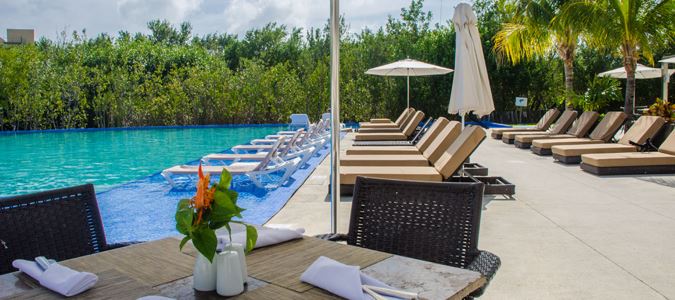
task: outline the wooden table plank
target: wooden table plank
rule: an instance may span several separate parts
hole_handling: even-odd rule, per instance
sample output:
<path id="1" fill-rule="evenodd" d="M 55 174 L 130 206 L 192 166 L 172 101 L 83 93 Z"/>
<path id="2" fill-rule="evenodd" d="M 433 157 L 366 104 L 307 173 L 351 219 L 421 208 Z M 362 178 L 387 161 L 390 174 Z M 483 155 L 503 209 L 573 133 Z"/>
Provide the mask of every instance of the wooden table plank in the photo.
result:
<path id="1" fill-rule="evenodd" d="M 123 274 L 117 270 L 111 269 L 98 273 L 99 279 L 95 287 L 81 294 L 68 298 L 69 299 L 135 299 L 149 295 L 157 294 L 157 290 Z M 47 300 L 52 299 L 64 299 L 64 297 L 50 290 L 43 288 L 36 288 L 31 290 L 19 293 L 2 299 L 7 300 L 11 299 L 15 300 L 24 299 Z"/>
<path id="2" fill-rule="evenodd" d="M 64 265 L 76 270 L 97 273 L 109 269 L 116 269 L 128 276 L 150 286 L 155 286 L 187 277 L 192 275 L 194 264 L 194 257 L 184 254 L 179 251 L 179 241 L 172 238 L 169 238 L 147 243 L 138 244 L 72 259 L 61 262 Z"/>

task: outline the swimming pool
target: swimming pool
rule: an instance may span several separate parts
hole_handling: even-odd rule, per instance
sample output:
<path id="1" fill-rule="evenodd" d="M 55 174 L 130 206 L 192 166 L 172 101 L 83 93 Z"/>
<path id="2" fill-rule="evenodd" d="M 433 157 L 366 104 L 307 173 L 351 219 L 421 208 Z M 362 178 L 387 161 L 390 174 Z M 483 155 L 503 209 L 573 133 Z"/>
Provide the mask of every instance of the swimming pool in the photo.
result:
<path id="1" fill-rule="evenodd" d="M 93 183 L 98 193 L 107 190 L 113 186 L 152 174 L 174 165 L 197 159 L 207 154 L 222 151 L 234 146 L 285 128 L 285 125 L 264 125 L 262 126 L 219 126 L 110 130 L 87 130 L 44 132 L 21 134 L 0 134 L 0 197 L 89 183 Z"/>
<path id="2" fill-rule="evenodd" d="M 5 154 L 0 164 L 0 194 L 5 196 L 75 185 L 91 182 L 96 186 L 98 202 L 108 242 L 118 242 L 151 240 L 177 234 L 173 217 L 178 200 L 191 197 L 194 193 L 194 187 L 176 189 L 171 187 L 159 173 L 163 169 L 177 164 L 194 163 L 205 154 L 224 151 L 235 145 L 246 143 L 255 138 L 259 138 L 285 128 L 279 125 L 248 127 L 204 127 L 127 130 L 77 131 L 0 135 L 0 151 Z M 325 147 L 308 161 L 307 165 L 297 170 L 285 185 L 272 189 L 257 188 L 244 176 L 234 176 L 233 188 L 239 192 L 238 205 L 247 209 L 243 213 L 244 221 L 256 224 L 263 224 L 279 210 L 329 152 Z"/>

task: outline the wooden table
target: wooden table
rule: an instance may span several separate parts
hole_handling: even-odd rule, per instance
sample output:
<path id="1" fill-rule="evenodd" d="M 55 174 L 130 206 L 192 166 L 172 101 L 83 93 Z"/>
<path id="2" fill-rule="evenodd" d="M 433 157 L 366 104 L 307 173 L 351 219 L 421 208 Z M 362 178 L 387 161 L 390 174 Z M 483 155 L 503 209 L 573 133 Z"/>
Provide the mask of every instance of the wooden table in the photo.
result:
<path id="1" fill-rule="evenodd" d="M 360 265 L 364 272 L 394 287 L 419 293 L 422 299 L 461 299 L 484 284 L 486 279 L 476 272 L 347 245 L 322 240 L 310 237 L 300 239 L 252 251 L 246 258 L 249 275 L 249 282 L 244 293 L 233 299 L 338 299 L 334 295 L 300 281 L 300 275 L 320 256 L 325 256 L 350 265 Z M 67 260 L 60 263 L 77 270 L 91 272 L 99 275 L 99 281 L 94 288 L 72 299 L 82 299 L 106 298 L 113 299 L 134 299 L 148 295 L 159 295 L 179 299 L 213 299 L 220 298 L 217 294 L 197 292 L 192 289 L 192 269 L 196 252 L 192 247 L 186 246 L 181 253 L 178 249 L 179 241 L 172 237 Z M 62 297 L 42 287 L 24 274 L 17 272 L 0 276 L 0 299 L 58 299 Z"/>

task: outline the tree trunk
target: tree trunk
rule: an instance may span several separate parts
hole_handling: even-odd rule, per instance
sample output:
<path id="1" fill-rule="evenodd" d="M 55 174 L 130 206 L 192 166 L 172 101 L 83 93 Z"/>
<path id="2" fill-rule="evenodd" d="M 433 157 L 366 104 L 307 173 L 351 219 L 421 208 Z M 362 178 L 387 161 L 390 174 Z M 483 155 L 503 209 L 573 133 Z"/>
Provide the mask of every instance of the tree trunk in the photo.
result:
<path id="1" fill-rule="evenodd" d="M 571 99 L 573 95 L 574 91 L 573 82 L 574 82 L 574 78 L 573 59 L 568 57 L 564 59 L 565 86 L 566 94 L 566 101 L 565 105 L 568 110 L 573 108 Z"/>
<path id="2" fill-rule="evenodd" d="M 557 50 L 559 55 L 563 61 L 565 81 L 565 107 L 568 109 L 573 109 L 573 105 L 571 100 L 575 93 L 573 84 L 574 82 L 574 66 L 575 52 L 576 44 L 560 43 Z"/>
<path id="3" fill-rule="evenodd" d="M 624 112 L 630 116 L 633 114 L 636 83 L 635 74 L 637 62 L 637 58 L 634 47 L 624 45 L 624 59 L 623 61 L 625 70 L 627 74 L 626 90 L 624 108 Z"/>

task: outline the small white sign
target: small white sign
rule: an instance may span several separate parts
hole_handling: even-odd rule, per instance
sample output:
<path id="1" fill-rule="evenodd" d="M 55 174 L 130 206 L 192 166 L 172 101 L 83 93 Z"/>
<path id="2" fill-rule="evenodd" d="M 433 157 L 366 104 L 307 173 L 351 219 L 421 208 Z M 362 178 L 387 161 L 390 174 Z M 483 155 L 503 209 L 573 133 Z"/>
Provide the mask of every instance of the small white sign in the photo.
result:
<path id="1" fill-rule="evenodd" d="M 516 97 L 515 100 L 515 106 L 520 107 L 527 107 L 527 98 L 523 97 Z"/>

